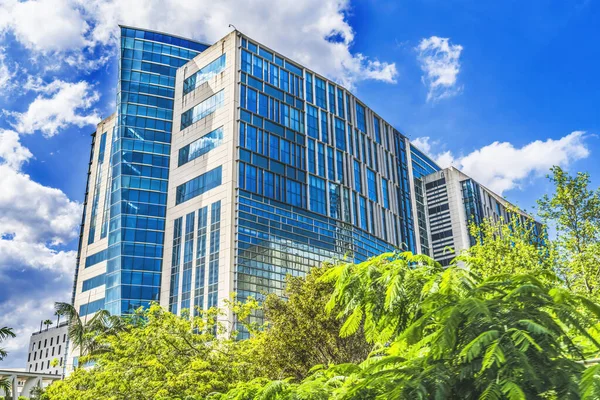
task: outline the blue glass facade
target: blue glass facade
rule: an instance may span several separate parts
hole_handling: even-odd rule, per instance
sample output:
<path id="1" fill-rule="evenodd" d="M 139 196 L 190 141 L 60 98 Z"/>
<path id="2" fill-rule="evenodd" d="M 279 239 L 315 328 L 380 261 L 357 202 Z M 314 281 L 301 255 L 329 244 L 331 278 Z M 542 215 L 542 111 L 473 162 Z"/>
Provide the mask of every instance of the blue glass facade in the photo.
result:
<path id="1" fill-rule="evenodd" d="M 122 314 L 159 298 L 162 264 L 171 135 L 173 120 L 173 102 L 176 70 L 209 46 L 195 42 L 158 33 L 122 27 L 117 96 L 117 123 L 113 139 L 111 159 L 112 171 L 108 236 L 105 307 L 113 314 Z"/>
<path id="2" fill-rule="evenodd" d="M 439 166 L 433 162 L 425 155 L 415 147 L 410 145 L 412 170 L 414 182 L 417 221 L 421 253 L 431 256 L 431 247 L 429 239 L 429 230 L 427 221 L 428 219 L 425 204 L 425 192 L 422 178 L 425 176 L 440 170 Z"/>
<path id="3" fill-rule="evenodd" d="M 238 92 L 240 97 L 238 155 L 238 171 L 235 284 L 239 298 L 251 296 L 260 298 L 264 292 L 282 294 L 286 274 L 301 276 L 325 260 L 347 258 L 353 261 L 361 261 L 380 253 L 397 249 L 416 250 L 407 139 L 361 103 L 342 87 L 300 67 L 247 38 L 242 38 L 239 53 L 241 61 Z M 428 164 L 436 165 L 425 157 Z"/>

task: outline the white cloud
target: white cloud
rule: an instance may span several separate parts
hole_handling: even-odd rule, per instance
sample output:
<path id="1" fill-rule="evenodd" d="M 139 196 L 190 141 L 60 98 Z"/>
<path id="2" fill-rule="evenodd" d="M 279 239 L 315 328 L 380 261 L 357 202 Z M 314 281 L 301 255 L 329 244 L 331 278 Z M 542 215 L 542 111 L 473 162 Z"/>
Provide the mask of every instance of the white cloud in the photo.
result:
<path id="1" fill-rule="evenodd" d="M 275 3 L 271 0 L 256 0 L 249 3 L 241 3 L 235 0 L 223 0 L 216 2 L 207 0 L 28 0 L 19 2 L 15 0 L 0 0 L 0 32 L 13 32 L 19 41 L 28 47 L 43 53 L 52 51 L 67 52 L 79 52 L 96 46 L 115 45 L 119 34 L 118 23 L 161 31 L 201 40 L 210 43 L 219 39 L 230 31 L 229 24 L 233 24 L 241 31 L 294 59 L 343 84 L 350 87 L 359 81 L 368 79 L 395 83 L 397 72 L 395 64 L 379 61 L 351 51 L 355 33 L 347 20 L 347 15 L 350 10 L 350 0 L 281 0 Z M 72 62 L 78 59 L 76 55 L 64 59 Z"/>
<path id="2" fill-rule="evenodd" d="M 455 156 L 449 151 L 431 155 L 441 167 L 446 167 L 452 165 L 499 194 L 518 187 L 528 178 L 532 176 L 542 176 L 554 165 L 566 167 L 574 161 L 588 157 L 590 153 L 584 141 L 586 137 L 584 131 L 575 131 L 557 140 L 549 139 L 543 141 L 537 140 L 518 148 L 508 142 L 494 142 L 463 156 Z M 421 137 L 413 141 L 419 148 L 431 154 L 431 148 L 439 143 L 432 142 L 429 137 Z"/>
<path id="3" fill-rule="evenodd" d="M 89 44 L 84 34 L 90 29 L 82 13 L 75 3 L 69 0 L 32 0 L 28 1 L 6 0 L 0 0 L 0 14 L 4 15 L 0 19 L 0 32 L 11 31 L 17 40 L 27 48 L 41 52 L 62 51 L 73 49 L 79 49 Z"/>
<path id="4" fill-rule="evenodd" d="M 36 91 L 40 93 L 25 112 L 5 112 L 17 120 L 12 126 L 20 133 L 32 133 L 39 130 L 47 137 L 54 136 L 61 129 L 69 125 L 83 126 L 96 124 L 102 119 L 91 107 L 99 100 L 99 93 L 87 82 L 83 81 L 72 83 L 56 80 L 48 84 L 44 84 L 38 80 L 31 79 L 23 86 L 27 89 Z"/>
<path id="5" fill-rule="evenodd" d="M 8 88 L 12 87 L 11 80 L 16 76 L 16 70 L 10 68 L 6 61 L 6 56 L 4 53 L 4 49 L 0 47 L 0 93 L 6 92 Z M 13 67 L 17 67 L 16 62 Z"/>
<path id="6" fill-rule="evenodd" d="M 28 349 L 31 333 L 39 331 L 41 321 L 51 319 L 56 324 L 56 318 L 54 314 L 54 302 L 69 301 L 69 292 L 72 282 L 72 277 L 54 277 L 48 276 L 49 280 L 45 282 L 26 282 L 25 276 L 17 289 L 29 294 L 24 296 L 16 292 L 7 300 L 0 303 L 0 326 L 12 327 L 17 337 L 7 339 L 2 342 L 2 347 L 8 351 L 8 357 L 2 361 L 2 367 L 9 368 L 26 368 Z M 5 280 L 0 276 L 0 285 L 14 285 L 14 282 Z"/>
<path id="7" fill-rule="evenodd" d="M 20 139 L 17 132 L 9 130 L 0 129 L 0 160 L 4 160 L 7 165 L 14 169 L 20 169 L 22 165 L 32 157 L 32 153 L 20 143 Z"/>
<path id="8" fill-rule="evenodd" d="M 81 205 L 69 199 L 63 192 L 58 189 L 47 187 L 31 180 L 30 176 L 16 170 L 5 164 L 0 164 L 0 225 L 0 235 L 14 235 L 14 240 L 34 243 L 63 244 L 67 243 L 77 236 L 77 230 L 81 215 Z"/>
<path id="9" fill-rule="evenodd" d="M 457 86 L 457 78 L 460 71 L 460 64 L 459 59 L 463 48 L 461 45 L 451 44 L 449 38 L 442 38 L 435 36 L 422 39 L 417 48 L 419 53 L 418 57 L 423 73 L 422 80 L 428 89 L 427 101 L 435 101 L 453 96 L 461 92 L 463 86 Z"/>

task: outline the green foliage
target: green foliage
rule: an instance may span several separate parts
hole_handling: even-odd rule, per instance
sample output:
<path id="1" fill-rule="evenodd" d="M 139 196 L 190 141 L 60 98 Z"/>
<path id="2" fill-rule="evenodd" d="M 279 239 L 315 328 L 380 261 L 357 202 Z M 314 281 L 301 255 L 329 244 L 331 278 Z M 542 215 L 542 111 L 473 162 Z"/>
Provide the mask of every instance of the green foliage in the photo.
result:
<path id="1" fill-rule="evenodd" d="M 232 340 L 225 332 L 225 326 L 219 322 L 224 316 L 215 310 L 209 310 L 192 319 L 176 316 L 165 311 L 159 305 L 152 305 L 143 315 L 143 323 L 130 323 L 122 329 L 105 332 L 99 331 L 94 334 L 95 348 L 103 351 L 93 351 L 81 358 L 81 362 L 94 361 L 96 365 L 90 369 L 78 369 L 65 380 L 52 384 L 47 390 L 46 396 L 50 399 L 129 399 L 199 399 L 216 390 L 225 391 L 234 382 L 251 379 L 255 367 L 251 361 L 245 358 L 248 342 Z"/>
<path id="2" fill-rule="evenodd" d="M 591 334 L 600 315 L 598 306 L 587 298 L 564 289 L 550 273 L 545 279 L 515 271 L 486 276 L 471 270 L 468 265 L 451 267 L 443 270 L 428 258 L 403 254 L 385 254 L 358 265 L 341 264 L 326 272 L 319 280 L 336 283 L 329 309 L 341 308 L 338 317 L 346 319 L 341 329 L 346 335 L 358 330 L 356 320 L 377 347 L 363 363 L 316 368 L 302 381 L 281 380 L 266 382 L 262 379 L 237 384 L 229 393 L 211 395 L 215 399 L 362 399 L 378 398 L 387 399 L 563 399 L 596 398 L 600 387 L 600 368 L 586 369 L 581 361 L 599 351 L 600 345 Z M 510 266 L 501 266 L 500 271 L 510 271 Z"/>
<path id="3" fill-rule="evenodd" d="M 302 379 L 308 375 L 310 369 L 317 365 L 341 364 L 350 362 L 359 363 L 365 359 L 373 347 L 365 341 L 362 331 L 354 330 L 357 334 L 344 338 L 339 335 L 343 322 L 327 314 L 325 307 L 333 291 L 333 282 L 324 282 L 319 278 L 331 270 L 331 266 L 325 264 L 322 268 L 316 268 L 306 277 L 288 277 L 286 283 L 285 300 L 273 294 L 268 296 L 263 303 L 264 318 L 268 321 L 267 326 L 260 330 L 254 330 L 250 341 L 255 353 L 253 357 L 266 367 L 265 376 L 275 379 L 291 377 Z M 336 307 L 335 313 L 340 312 Z"/>
<path id="4" fill-rule="evenodd" d="M 552 167 L 552 175 L 548 178 L 554 186 L 555 192 L 550 196 L 546 195 L 538 201 L 540 216 L 548 223 L 556 229 L 557 236 L 556 243 L 559 253 L 559 258 L 556 266 L 562 279 L 571 290 L 597 297 L 600 293 L 600 190 L 593 191 L 589 188 L 590 179 L 588 174 L 579 173 L 574 177 L 569 175 L 559 167 Z"/>
<path id="5" fill-rule="evenodd" d="M 548 241 L 545 233 L 536 234 L 533 223 L 523 223 L 518 216 L 519 210 L 511 210 L 510 213 L 513 217 L 507 222 L 502 218 L 496 222 L 488 218 L 478 225 L 474 223 L 470 225 L 470 235 L 477 239 L 476 243 L 467 250 L 457 256 L 456 261 L 468 265 L 471 270 L 485 277 L 500 274 L 533 274 L 541 278 L 553 280 L 556 260 L 556 254 L 553 244 Z"/>
<path id="6" fill-rule="evenodd" d="M 0 327 L 0 344 L 4 340 L 8 338 L 14 338 L 15 336 L 14 332 L 13 332 L 12 328 L 6 327 Z M 0 390 L 2 390 L 6 393 L 10 392 L 11 388 L 10 382 L 5 378 L 0 378 Z M 7 356 L 7 352 L 4 349 L 0 347 L 0 362 Z"/>

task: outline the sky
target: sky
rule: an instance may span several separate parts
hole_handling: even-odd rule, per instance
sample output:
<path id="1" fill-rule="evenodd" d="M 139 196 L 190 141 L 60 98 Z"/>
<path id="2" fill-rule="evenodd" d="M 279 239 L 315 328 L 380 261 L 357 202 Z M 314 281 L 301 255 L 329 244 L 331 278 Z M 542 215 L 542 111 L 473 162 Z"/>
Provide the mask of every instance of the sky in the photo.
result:
<path id="1" fill-rule="evenodd" d="M 118 23 L 165 32 L 214 43 L 230 31 L 229 25 L 345 86 L 443 166 L 454 165 L 525 210 L 535 213 L 536 200 L 552 190 L 545 176 L 554 164 L 573 172 L 590 172 L 593 188 L 600 184 L 599 141 L 600 125 L 600 0 L 540 1 L 410 0 L 254 0 L 250 2 L 195 0 L 0 0 L 0 325 L 13 327 L 17 336 L 0 344 L 10 353 L 0 368 L 25 368 L 30 334 L 46 319 L 54 319 L 53 302 L 70 300 L 91 140 L 97 122 L 114 112 L 116 93 Z"/>

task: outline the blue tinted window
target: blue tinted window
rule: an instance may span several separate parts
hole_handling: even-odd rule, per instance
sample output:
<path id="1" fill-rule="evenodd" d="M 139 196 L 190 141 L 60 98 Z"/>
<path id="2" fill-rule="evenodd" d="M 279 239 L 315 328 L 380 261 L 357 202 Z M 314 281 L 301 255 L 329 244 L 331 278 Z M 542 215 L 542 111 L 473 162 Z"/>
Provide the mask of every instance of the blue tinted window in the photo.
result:
<path id="1" fill-rule="evenodd" d="M 378 144 L 381 144 L 381 139 L 380 122 L 379 118 L 375 117 L 373 118 L 374 122 L 374 126 L 375 140 Z"/>
<path id="2" fill-rule="evenodd" d="M 310 207 L 311 211 L 317 212 L 322 214 L 326 214 L 326 201 L 325 180 L 316 177 L 311 175 L 309 183 L 310 201 Z"/>
<path id="3" fill-rule="evenodd" d="M 318 111 L 316 107 L 307 104 L 307 115 L 308 135 L 318 140 L 319 136 L 318 115 Z"/>
<path id="4" fill-rule="evenodd" d="M 82 290 L 82 292 L 84 292 L 100 286 L 105 284 L 105 274 L 102 274 L 83 281 Z"/>
<path id="5" fill-rule="evenodd" d="M 81 316 L 92 314 L 104 308 L 105 300 L 104 298 L 98 300 L 90 302 L 89 303 L 80 305 L 79 314 Z"/>
<path id="6" fill-rule="evenodd" d="M 183 129 L 211 114 L 217 109 L 223 105 L 224 97 L 224 93 L 222 89 L 221 91 L 212 96 L 195 106 L 185 112 L 181 116 L 181 129 Z"/>
<path id="7" fill-rule="evenodd" d="M 368 169 L 367 170 L 368 195 L 369 199 L 375 202 L 377 202 L 378 197 L 377 192 L 377 185 L 376 176 L 375 174 L 372 170 Z"/>
<path id="8" fill-rule="evenodd" d="M 186 79 L 184 80 L 183 91 L 184 95 L 190 92 L 201 85 L 214 77 L 225 69 L 226 59 L 226 55 L 224 54 L 218 58 L 207 65 Z"/>
<path id="9" fill-rule="evenodd" d="M 335 137 L 336 147 L 341 150 L 345 151 L 346 149 L 346 144 L 345 140 L 346 136 L 345 129 L 345 122 L 337 118 L 335 118 Z"/>
<path id="10" fill-rule="evenodd" d="M 354 188 L 357 192 L 361 193 L 362 191 L 362 178 L 360 164 L 357 160 L 354 160 Z"/>
<path id="11" fill-rule="evenodd" d="M 200 195 L 209 190 L 221 185 L 222 177 L 222 167 L 220 166 L 199 176 L 177 187 L 176 196 L 176 204 L 179 204 Z"/>
<path id="12" fill-rule="evenodd" d="M 326 85 L 325 81 L 317 77 L 315 77 L 315 83 L 316 101 L 316 105 L 324 109 L 326 109 L 327 108 L 326 91 L 325 87 Z"/>
<path id="13" fill-rule="evenodd" d="M 366 132 L 365 111 L 365 107 L 360 104 L 356 101 L 356 110 L 357 128 L 363 132 Z"/>
<path id="14" fill-rule="evenodd" d="M 193 142 L 185 146 L 179 150 L 178 166 L 181 166 L 207 153 L 221 144 L 223 140 L 223 127 L 221 127 L 205 135 Z"/>
<path id="15" fill-rule="evenodd" d="M 306 73 L 306 84 L 305 82 L 306 88 L 306 100 L 311 103 L 313 103 L 313 89 L 312 84 L 313 86 L 312 79 L 312 74 L 308 73 Z"/>

